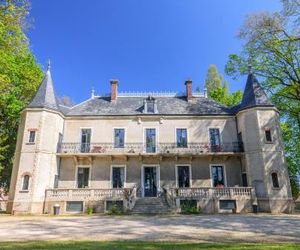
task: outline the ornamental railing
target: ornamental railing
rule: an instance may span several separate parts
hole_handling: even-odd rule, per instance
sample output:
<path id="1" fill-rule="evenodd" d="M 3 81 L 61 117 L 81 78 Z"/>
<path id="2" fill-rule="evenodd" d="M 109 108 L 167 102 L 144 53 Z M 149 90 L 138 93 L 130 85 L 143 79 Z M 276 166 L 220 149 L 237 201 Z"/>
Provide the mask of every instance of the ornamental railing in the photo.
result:
<path id="1" fill-rule="evenodd" d="M 236 197 L 240 198 L 242 197 L 252 199 L 255 195 L 254 189 L 251 187 L 226 187 L 222 188 L 202 187 L 194 187 L 192 188 L 172 188 L 169 190 L 172 196 L 172 197 L 177 198 L 238 198 Z"/>
<path id="2" fill-rule="evenodd" d="M 112 143 L 62 143 L 58 144 L 58 153 L 65 154 L 77 154 L 81 153 L 96 154 L 140 154 L 144 153 L 157 154 L 200 154 L 207 153 L 230 152 L 243 152 L 243 146 L 241 142 L 230 142 L 217 145 L 213 145 L 209 143 L 187 143 L 183 144 L 171 143 L 147 144 L 139 143 L 128 143 L 120 144 L 116 145 Z"/>
<path id="3" fill-rule="evenodd" d="M 96 200 L 117 199 L 126 199 L 127 195 L 128 194 L 126 193 L 131 194 L 132 190 L 130 189 L 121 189 L 117 188 L 111 189 L 95 189 L 80 188 L 76 189 L 47 189 L 46 192 L 46 200 L 49 201 L 63 201 L 74 200 L 78 201 L 91 200 Z"/>

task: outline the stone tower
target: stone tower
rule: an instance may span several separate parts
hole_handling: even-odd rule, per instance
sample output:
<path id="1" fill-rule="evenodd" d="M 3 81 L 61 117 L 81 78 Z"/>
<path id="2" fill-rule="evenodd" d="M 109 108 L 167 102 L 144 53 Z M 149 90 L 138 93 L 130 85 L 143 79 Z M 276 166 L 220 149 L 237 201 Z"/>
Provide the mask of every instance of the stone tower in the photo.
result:
<path id="1" fill-rule="evenodd" d="M 45 189 L 49 188 L 53 188 L 58 171 L 58 162 L 56 156 L 57 145 L 59 138 L 63 131 L 63 126 L 64 120 L 59 108 L 54 89 L 49 65 L 42 82 L 35 96 L 32 101 L 22 112 L 19 128 L 10 188 L 8 206 L 8 212 L 13 213 L 42 213 L 45 195 Z"/>
<path id="2" fill-rule="evenodd" d="M 292 206 L 292 199 L 288 171 L 284 156 L 283 144 L 279 122 L 279 116 L 278 111 L 274 105 L 270 102 L 253 73 L 249 72 L 242 101 L 237 113 L 237 120 L 239 137 L 243 140 L 245 153 L 244 162 L 245 169 L 242 171 L 246 172 L 248 185 L 254 187 L 256 191 L 258 205 L 259 211 L 271 212 L 275 213 L 280 212 L 291 212 Z"/>

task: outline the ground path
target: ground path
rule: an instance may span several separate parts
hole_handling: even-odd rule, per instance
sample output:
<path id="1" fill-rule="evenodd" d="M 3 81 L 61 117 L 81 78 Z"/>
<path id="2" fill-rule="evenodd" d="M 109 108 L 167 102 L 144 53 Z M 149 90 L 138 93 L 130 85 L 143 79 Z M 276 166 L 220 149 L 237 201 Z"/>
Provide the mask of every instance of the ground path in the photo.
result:
<path id="1" fill-rule="evenodd" d="M 263 214 L 251 215 L 200 215 L 196 216 L 192 215 L 152 216 L 66 216 L 62 217 L 40 216 L 16 216 L 0 215 L 0 241 L 33 240 L 159 240 L 163 241 L 168 240 L 182 240 L 187 241 L 210 242 L 214 241 L 227 242 L 235 241 L 240 242 L 295 242 L 300 243 L 300 215 L 275 215 Z"/>

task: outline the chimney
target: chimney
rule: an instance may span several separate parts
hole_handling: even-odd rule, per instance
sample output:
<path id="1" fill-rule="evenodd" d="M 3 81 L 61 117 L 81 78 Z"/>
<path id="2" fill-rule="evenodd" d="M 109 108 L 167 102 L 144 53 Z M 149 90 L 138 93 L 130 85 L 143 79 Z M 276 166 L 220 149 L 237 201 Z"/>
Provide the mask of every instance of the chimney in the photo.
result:
<path id="1" fill-rule="evenodd" d="M 190 101 L 192 98 L 192 80 L 188 79 L 190 80 L 186 80 L 185 82 L 186 88 L 186 95 L 187 101 Z"/>
<path id="2" fill-rule="evenodd" d="M 115 102 L 117 100 L 118 92 L 118 88 L 119 80 L 115 79 L 111 80 L 110 79 L 111 87 L 111 102 Z"/>

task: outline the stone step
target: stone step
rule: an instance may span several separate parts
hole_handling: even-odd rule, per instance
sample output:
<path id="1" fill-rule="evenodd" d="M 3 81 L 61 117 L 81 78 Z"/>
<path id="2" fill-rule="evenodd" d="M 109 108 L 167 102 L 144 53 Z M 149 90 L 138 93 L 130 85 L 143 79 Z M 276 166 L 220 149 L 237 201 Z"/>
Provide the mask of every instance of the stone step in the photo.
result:
<path id="1" fill-rule="evenodd" d="M 168 205 L 164 197 L 146 197 L 142 198 L 139 198 L 137 199 L 134 207 L 131 212 L 131 213 L 138 214 L 159 214 L 172 213 L 172 210 Z"/>

